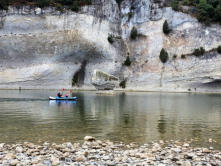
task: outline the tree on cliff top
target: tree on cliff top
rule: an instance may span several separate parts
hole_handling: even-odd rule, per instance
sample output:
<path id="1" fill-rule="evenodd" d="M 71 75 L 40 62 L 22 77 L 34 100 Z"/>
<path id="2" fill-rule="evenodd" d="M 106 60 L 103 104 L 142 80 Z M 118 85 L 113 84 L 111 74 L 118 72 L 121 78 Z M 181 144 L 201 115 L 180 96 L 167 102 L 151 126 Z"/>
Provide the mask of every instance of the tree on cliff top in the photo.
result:
<path id="1" fill-rule="evenodd" d="M 9 1 L 7 0 L 0 0 L 0 10 L 7 10 L 8 9 Z"/>
<path id="2" fill-rule="evenodd" d="M 212 5 L 208 4 L 206 0 L 200 0 L 200 3 L 197 5 L 198 11 L 197 17 L 200 22 L 204 22 L 204 23 L 208 24 L 213 20 L 210 18 L 213 18 L 215 13 L 215 11 Z"/>
<path id="3" fill-rule="evenodd" d="M 79 6 L 80 7 L 86 5 L 90 5 L 92 4 L 92 0 L 0 0 L 0 10 L 7 10 L 9 5 L 14 6 L 20 6 L 18 5 L 25 6 L 23 5 L 37 6 L 41 8 L 52 6 L 53 7 L 57 7 L 57 9 L 74 9 L 74 11 L 77 11 Z"/>
<path id="4" fill-rule="evenodd" d="M 50 6 L 50 0 L 37 0 L 37 6 L 41 7 L 39 8 L 44 8 L 45 7 Z"/>
<path id="5" fill-rule="evenodd" d="M 79 10 L 79 6 L 77 1 L 75 1 L 72 6 L 71 9 L 73 11 L 78 12 Z"/>
<path id="6" fill-rule="evenodd" d="M 189 12 L 192 16 L 196 16 L 199 21 L 209 25 L 211 23 L 217 23 L 221 24 L 221 0 L 172 0 L 171 7 L 176 11 L 181 11 L 182 13 L 182 5 L 187 6 L 191 6 Z"/>
<path id="7" fill-rule="evenodd" d="M 179 9 L 179 1 L 178 0 L 174 0 L 171 2 L 171 6 L 173 10 L 178 11 Z"/>

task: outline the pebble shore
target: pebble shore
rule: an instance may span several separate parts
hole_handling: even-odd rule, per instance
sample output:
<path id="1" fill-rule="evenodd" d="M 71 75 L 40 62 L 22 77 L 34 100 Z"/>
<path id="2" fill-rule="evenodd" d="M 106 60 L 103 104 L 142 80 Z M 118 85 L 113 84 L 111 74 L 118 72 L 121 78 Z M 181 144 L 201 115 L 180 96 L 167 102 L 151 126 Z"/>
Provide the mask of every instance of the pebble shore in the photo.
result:
<path id="1" fill-rule="evenodd" d="M 146 166 L 194 166 L 221 166 L 221 152 L 212 148 L 193 148 L 187 143 L 181 143 L 177 141 L 164 142 L 160 141 L 157 143 L 145 144 L 140 146 L 135 143 L 132 143 L 128 145 L 121 143 L 115 143 L 108 141 L 103 141 L 97 140 L 93 137 L 87 135 L 84 139 L 84 143 L 69 143 L 71 142 L 60 144 L 50 143 L 45 143 L 42 145 L 36 145 L 32 143 L 26 142 L 22 144 L 0 144 L 0 166 L 26 166 L 30 165 L 41 166 L 71 165 L 76 166 L 86 165 L 91 166 L 99 165 L 102 166 Z"/>

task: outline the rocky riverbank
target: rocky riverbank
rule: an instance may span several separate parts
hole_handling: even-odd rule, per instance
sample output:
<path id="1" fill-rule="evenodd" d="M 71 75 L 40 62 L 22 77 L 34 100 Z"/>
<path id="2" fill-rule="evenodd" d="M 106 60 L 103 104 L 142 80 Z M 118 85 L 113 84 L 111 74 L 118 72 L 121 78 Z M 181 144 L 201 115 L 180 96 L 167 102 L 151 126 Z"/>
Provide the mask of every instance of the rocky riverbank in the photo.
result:
<path id="1" fill-rule="evenodd" d="M 191 147 L 188 143 L 181 143 L 177 141 L 167 142 L 160 141 L 159 143 L 143 144 L 145 145 L 140 146 L 134 143 L 127 145 L 120 143 L 115 143 L 108 141 L 101 141 L 89 136 L 85 136 L 83 144 L 77 143 L 64 143 L 59 145 L 54 143 L 45 143 L 42 145 L 36 145 L 32 143 L 26 142 L 22 144 L 13 144 L 11 145 L 2 143 L 0 146 L 0 165 L 18 165 L 16 166 L 25 165 L 44 165 L 48 166 L 53 165 L 123 165 L 155 165 L 160 166 L 173 165 L 196 166 L 200 165 L 213 166 L 221 166 L 221 152 L 210 147 L 209 149 L 205 148 L 195 148 Z"/>

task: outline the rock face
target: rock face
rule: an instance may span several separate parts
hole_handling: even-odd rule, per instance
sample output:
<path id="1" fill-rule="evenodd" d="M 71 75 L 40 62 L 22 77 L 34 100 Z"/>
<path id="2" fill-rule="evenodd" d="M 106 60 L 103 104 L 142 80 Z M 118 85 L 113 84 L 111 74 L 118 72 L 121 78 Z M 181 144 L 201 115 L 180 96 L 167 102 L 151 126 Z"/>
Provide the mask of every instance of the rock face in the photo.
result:
<path id="1" fill-rule="evenodd" d="M 119 79 L 116 77 L 107 73 L 101 71 L 95 70 L 94 71 L 94 72 L 92 76 L 92 83 L 96 88 L 98 90 L 113 90 L 114 88 L 119 86 Z"/>
<path id="2" fill-rule="evenodd" d="M 2 11 L 0 34 L 0 88 L 60 88 L 64 87 L 68 88 L 72 88 L 72 79 L 75 73 L 79 71 L 83 63 L 87 60 L 87 65 L 85 68 L 84 85 L 92 87 L 91 82 L 91 71 L 95 69 L 103 69 L 105 65 L 105 71 L 109 73 L 113 73 L 121 67 L 120 61 L 115 63 L 115 61 L 120 60 L 119 55 L 123 54 L 108 43 L 107 39 L 108 33 L 118 30 L 118 24 L 112 24 L 107 20 L 100 21 L 100 14 L 94 13 L 100 6 L 95 5 L 90 7 L 86 14 L 83 10 L 81 15 L 72 12 L 60 13 L 51 8 L 41 10 L 41 14 L 34 9 L 27 7 L 23 7 L 20 9 L 10 7 L 8 13 Z M 93 12 L 96 16 L 88 15 Z"/>
<path id="3" fill-rule="evenodd" d="M 10 7 L 8 11 L 0 11 L 0 88 L 72 88 L 73 82 L 73 78 L 80 69 L 84 74 L 79 76 L 82 81 L 79 88 L 94 88 L 91 82 L 91 78 L 95 69 L 108 73 L 122 79 L 126 78 L 127 82 L 127 89 L 139 90 L 182 91 L 206 91 L 221 92 L 221 72 L 220 65 L 221 57 L 215 50 L 221 43 L 221 27 L 218 25 L 213 25 L 206 27 L 198 22 L 195 18 L 183 13 L 174 11 L 168 7 L 163 7 L 163 1 L 143 0 L 124 0 L 119 7 L 115 0 L 96 0 L 93 5 L 89 6 L 83 7 L 79 13 L 69 12 L 61 13 L 52 8 L 43 9 L 37 8 L 32 8 L 27 6 L 18 8 Z M 163 65 L 159 58 L 159 54 L 162 48 L 166 49 L 169 55 L 169 61 Z M 200 47 L 204 47 L 207 53 L 199 58 L 191 55 L 194 50 Z M 166 36 L 162 31 L 162 27 L 165 20 L 167 20 L 173 32 Z M 135 26 L 138 32 L 138 36 L 136 40 L 130 40 L 130 31 Z M 122 65 L 128 55 L 132 61 L 131 66 L 127 67 Z M 111 45 L 107 39 L 109 33 L 115 36 L 114 41 Z M 105 85 L 102 83 L 102 88 L 112 86 L 109 84 Z M 87 65 L 82 69 L 82 64 L 86 61 Z M 182 59 L 181 55 L 187 55 Z"/>

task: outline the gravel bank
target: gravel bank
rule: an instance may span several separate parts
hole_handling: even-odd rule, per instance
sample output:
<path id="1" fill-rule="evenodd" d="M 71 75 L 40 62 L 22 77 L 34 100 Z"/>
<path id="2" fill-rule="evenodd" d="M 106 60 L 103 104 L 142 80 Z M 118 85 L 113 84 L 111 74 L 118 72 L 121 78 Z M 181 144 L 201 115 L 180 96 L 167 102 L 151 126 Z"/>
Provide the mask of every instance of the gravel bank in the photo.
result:
<path id="1" fill-rule="evenodd" d="M 26 142 L 22 144 L 13 144 L 11 145 L 2 143 L 0 146 L 0 166 L 5 166 L 10 165 L 14 166 L 29 165 L 43 166 L 60 165 L 76 165 L 74 166 L 83 165 L 106 165 L 108 166 L 121 165 L 125 166 L 130 165 L 137 165 L 172 166 L 180 165 L 185 166 L 221 166 L 221 152 L 212 148 L 195 148 L 191 147 L 188 143 L 180 143 L 177 141 L 164 143 L 166 142 L 161 141 L 158 143 L 145 144 L 141 146 L 136 145 L 138 144 L 133 143 L 126 145 L 122 143 L 115 143 L 108 141 L 101 141 L 89 136 L 85 136 L 83 144 L 77 143 L 64 143 L 59 145 L 54 143 L 50 144 L 45 142 L 43 145 L 36 145 L 32 143 Z"/>

